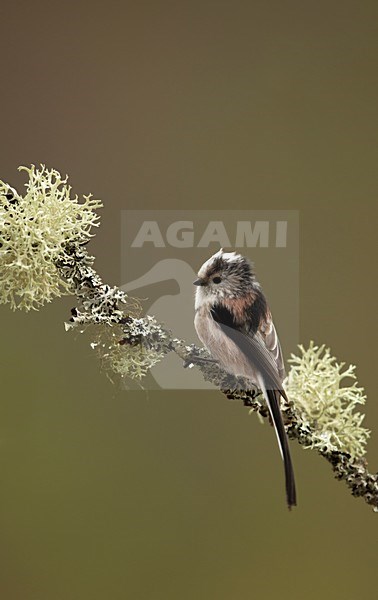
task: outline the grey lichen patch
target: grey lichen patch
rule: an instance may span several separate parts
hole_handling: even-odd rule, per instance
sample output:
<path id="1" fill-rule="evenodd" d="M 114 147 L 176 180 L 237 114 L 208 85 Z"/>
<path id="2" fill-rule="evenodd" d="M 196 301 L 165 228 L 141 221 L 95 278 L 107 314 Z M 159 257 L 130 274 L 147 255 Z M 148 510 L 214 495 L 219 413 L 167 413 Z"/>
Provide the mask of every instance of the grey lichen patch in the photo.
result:
<path id="1" fill-rule="evenodd" d="M 118 375 L 122 378 L 128 378 L 136 380 L 140 380 L 148 373 L 150 369 L 163 359 L 166 353 L 172 349 L 169 334 L 161 328 L 153 317 L 148 316 L 140 319 L 126 317 L 117 325 L 96 328 L 95 340 L 91 343 L 91 347 L 96 351 L 100 359 L 102 367 Z"/>
<path id="2" fill-rule="evenodd" d="M 137 319 L 141 312 L 140 302 L 136 299 L 130 297 L 116 286 L 110 286 L 104 283 L 93 267 L 94 258 L 87 253 L 86 249 L 76 244 L 66 245 L 65 255 L 56 261 L 56 265 L 61 275 L 68 284 L 79 302 L 79 306 L 72 309 L 70 321 L 65 324 L 66 330 L 89 324 L 113 325 L 123 321 L 126 315 Z"/>
<path id="3" fill-rule="evenodd" d="M 292 355 L 290 360 L 291 368 L 284 384 L 289 397 L 295 407 L 295 411 L 303 426 L 307 427 L 312 433 L 308 447 L 316 448 L 328 452 L 336 451 L 345 452 L 354 457 L 362 457 L 366 452 L 365 448 L 370 432 L 361 425 L 365 415 L 355 411 L 357 407 L 365 403 L 366 398 L 363 388 L 359 387 L 354 372 L 356 368 L 352 365 L 345 367 L 345 363 L 338 363 L 335 357 L 331 355 L 330 350 L 323 345 L 318 347 L 312 341 L 308 349 L 300 346 L 301 356 Z M 347 386 L 342 385 L 345 379 L 354 380 L 352 384 Z"/>
<path id="4" fill-rule="evenodd" d="M 55 263 L 58 259 L 64 257 L 67 244 L 84 244 L 91 238 L 91 228 L 98 225 L 99 218 L 95 211 L 103 205 L 88 194 L 80 203 L 77 195 L 72 195 L 67 176 L 63 178 L 57 170 L 47 169 L 43 164 L 39 170 L 32 164 L 31 168 L 23 167 L 18 168 L 27 173 L 29 178 L 24 195 L 20 194 L 7 183 L 0 181 L 0 303 L 9 303 L 12 309 L 36 309 L 55 297 L 72 292 L 70 284 L 63 278 L 57 269 Z"/>

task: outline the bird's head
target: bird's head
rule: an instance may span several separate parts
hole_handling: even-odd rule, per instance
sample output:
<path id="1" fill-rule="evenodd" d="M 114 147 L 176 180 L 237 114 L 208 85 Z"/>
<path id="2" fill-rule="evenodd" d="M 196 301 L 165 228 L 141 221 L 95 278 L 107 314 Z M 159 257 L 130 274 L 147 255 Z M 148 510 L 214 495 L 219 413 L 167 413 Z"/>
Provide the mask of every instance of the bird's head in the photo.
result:
<path id="1" fill-rule="evenodd" d="M 198 301 L 215 302 L 223 298 L 240 298 L 252 291 L 255 281 L 252 263 L 246 258 L 235 252 L 225 252 L 221 248 L 217 253 L 210 257 L 201 267 L 198 272 L 198 278 L 193 282 L 198 288 L 196 292 L 196 297 Z"/>

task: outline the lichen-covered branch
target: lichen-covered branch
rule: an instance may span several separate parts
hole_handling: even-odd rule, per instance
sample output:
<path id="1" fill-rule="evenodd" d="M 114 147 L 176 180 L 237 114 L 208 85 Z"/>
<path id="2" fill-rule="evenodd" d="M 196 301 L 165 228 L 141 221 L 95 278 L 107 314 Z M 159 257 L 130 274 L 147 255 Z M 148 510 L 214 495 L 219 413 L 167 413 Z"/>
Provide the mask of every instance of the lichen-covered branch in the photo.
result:
<path id="1" fill-rule="evenodd" d="M 364 402 L 362 391 L 356 384 L 340 389 L 340 380 L 347 376 L 353 376 L 353 367 L 342 372 L 343 365 L 338 365 L 324 347 L 318 348 L 312 344 L 307 352 L 302 348 L 303 359 L 291 357 L 295 367 L 291 369 L 286 383 L 291 401 L 282 407 L 288 436 L 307 448 L 316 448 L 319 453 L 330 462 L 337 479 L 344 480 L 354 496 L 360 496 L 378 512 L 378 474 L 369 474 L 367 462 L 362 455 L 369 432 L 361 426 L 362 416 L 352 412 L 353 405 Z M 111 288 L 102 283 L 92 266 L 93 260 L 84 249 L 73 246 L 66 251 L 66 259 L 57 262 L 60 273 L 67 281 L 80 301 L 80 306 L 73 309 L 67 328 L 101 323 L 109 327 L 113 342 L 105 346 L 109 360 L 108 365 L 121 374 L 136 375 L 138 371 L 130 358 L 130 353 L 137 351 L 135 362 L 140 364 L 140 373 L 144 373 L 167 353 L 173 351 L 182 359 L 184 367 L 193 364 L 200 369 L 205 380 L 215 384 L 229 399 L 242 401 L 249 409 L 258 412 L 263 418 L 269 418 L 268 410 L 259 391 L 246 383 L 227 374 L 215 363 L 210 361 L 206 351 L 176 338 L 169 331 L 158 324 L 153 317 L 130 317 L 130 298 L 116 287 Z M 320 379 L 328 395 L 322 394 L 319 402 L 315 397 L 322 388 L 316 378 Z M 124 362 L 119 358 L 124 355 Z M 131 312 L 136 308 L 133 304 Z"/>
<path id="2" fill-rule="evenodd" d="M 217 386 L 229 399 L 242 401 L 249 409 L 269 419 L 268 411 L 260 391 L 245 381 L 231 376 L 222 370 L 209 356 L 206 350 L 176 338 L 152 316 L 142 316 L 139 304 L 117 287 L 104 284 L 93 267 L 94 258 L 89 255 L 85 246 L 91 236 L 91 227 L 98 225 L 95 210 L 102 204 L 85 195 L 83 203 L 79 203 L 77 196 L 71 197 L 71 189 L 57 171 L 33 167 L 27 170 L 29 177 L 26 194 L 22 196 L 7 184 L 0 181 L 0 303 L 9 303 L 13 309 L 35 309 L 63 293 L 75 296 L 78 304 L 72 310 L 66 329 L 94 326 L 98 333 L 96 340 L 90 345 L 97 351 L 104 365 L 122 376 L 140 379 L 169 352 L 174 352 L 183 360 L 183 368 L 193 365 L 200 370 L 205 380 Z M 355 411 L 356 405 L 365 403 L 365 395 L 357 383 L 343 387 L 340 382 L 346 377 L 355 379 L 354 367 L 345 368 L 332 357 L 328 349 L 311 344 L 307 350 L 300 346 L 301 356 L 291 358 L 291 368 L 285 384 L 291 402 L 282 405 L 287 434 L 306 448 L 314 448 L 329 461 L 337 479 L 344 480 L 353 495 L 361 497 L 378 512 L 378 474 L 369 473 L 367 462 L 363 457 L 369 433 L 362 425 L 363 415 Z"/>

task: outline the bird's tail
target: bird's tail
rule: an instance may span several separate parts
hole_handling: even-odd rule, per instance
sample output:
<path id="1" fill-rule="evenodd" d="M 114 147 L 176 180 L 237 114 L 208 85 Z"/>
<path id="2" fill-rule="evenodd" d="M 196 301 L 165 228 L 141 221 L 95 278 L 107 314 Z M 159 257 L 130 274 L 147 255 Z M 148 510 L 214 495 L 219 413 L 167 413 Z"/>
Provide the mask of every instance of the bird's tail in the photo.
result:
<path id="1" fill-rule="evenodd" d="M 285 477 L 286 493 L 288 508 L 290 509 L 296 505 L 296 493 L 294 473 L 289 447 L 288 440 L 284 426 L 280 406 L 280 392 L 275 389 L 268 389 L 262 377 L 259 377 L 259 384 L 267 401 L 268 406 L 277 438 L 282 458 L 284 463 Z"/>

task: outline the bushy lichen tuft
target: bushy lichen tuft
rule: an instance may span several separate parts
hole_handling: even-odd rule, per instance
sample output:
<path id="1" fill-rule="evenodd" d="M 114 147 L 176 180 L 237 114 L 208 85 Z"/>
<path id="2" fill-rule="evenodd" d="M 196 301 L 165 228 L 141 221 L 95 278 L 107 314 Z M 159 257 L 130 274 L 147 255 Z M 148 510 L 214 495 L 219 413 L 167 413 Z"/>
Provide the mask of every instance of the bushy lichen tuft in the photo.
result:
<path id="1" fill-rule="evenodd" d="M 27 310 L 36 309 L 54 298 L 70 291 L 70 286 L 61 276 L 56 266 L 56 261 L 64 255 L 67 244 L 84 244 L 92 237 L 91 228 L 98 225 L 98 216 L 94 211 L 103 205 L 99 200 L 92 199 L 91 195 L 83 196 L 84 201 L 79 203 L 77 195 L 71 197 L 71 186 L 67 184 L 68 177 L 62 178 L 59 172 L 53 169 L 49 170 L 43 164 L 39 170 L 33 164 L 31 168 L 23 167 L 18 168 L 27 172 L 30 180 L 25 184 L 26 192 L 23 196 L 8 184 L 0 181 L 0 303 L 10 303 L 11 307 Z"/>
<path id="2" fill-rule="evenodd" d="M 129 378 L 135 380 L 141 380 L 149 371 L 155 365 L 163 359 L 165 355 L 170 349 L 170 339 L 167 333 L 161 328 L 153 317 L 147 316 L 139 319 L 125 318 L 122 324 L 98 328 L 96 339 L 91 345 L 92 349 L 96 350 L 104 368 L 111 371 L 124 378 Z"/>
<path id="3" fill-rule="evenodd" d="M 312 433 L 310 447 L 315 447 L 328 452 L 338 451 L 345 452 L 354 457 L 362 457 L 366 452 L 365 448 L 370 432 L 361 425 L 365 415 L 355 411 L 356 406 L 364 404 L 366 399 L 363 388 L 359 387 L 356 381 L 345 387 L 340 384 L 346 378 L 356 379 L 354 372 L 356 367 L 351 365 L 345 369 L 345 363 L 338 363 L 325 345 L 318 347 L 312 341 L 308 349 L 300 345 L 301 356 L 291 355 L 291 367 L 287 378 L 284 383 L 289 399 L 294 403 L 295 411 L 305 427 L 309 427 Z"/>

